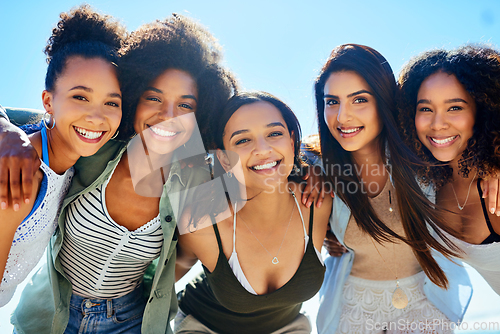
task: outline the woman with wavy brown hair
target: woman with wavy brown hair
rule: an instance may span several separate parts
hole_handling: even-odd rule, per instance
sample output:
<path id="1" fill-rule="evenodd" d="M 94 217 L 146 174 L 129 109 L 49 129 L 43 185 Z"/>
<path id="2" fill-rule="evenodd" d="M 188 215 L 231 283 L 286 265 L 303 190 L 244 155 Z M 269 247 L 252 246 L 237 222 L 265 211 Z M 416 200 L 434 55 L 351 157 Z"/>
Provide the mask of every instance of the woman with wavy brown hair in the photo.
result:
<path id="1" fill-rule="evenodd" d="M 420 163 L 418 158 L 405 146 L 401 144 L 396 121 L 397 112 L 395 100 L 397 88 L 392 70 L 386 59 L 374 49 L 362 45 L 346 44 L 334 49 L 316 80 L 315 93 L 323 165 L 327 180 L 333 184 L 335 195 L 330 225 L 339 242 L 349 250 L 340 257 L 326 258 L 327 271 L 321 293 L 321 302 L 317 321 L 318 333 L 377 333 L 383 330 L 400 333 L 416 328 L 418 333 L 449 333 L 450 322 L 461 321 L 466 305 L 460 305 L 457 298 L 459 279 L 467 286 L 468 278 L 466 273 L 434 250 L 438 250 L 447 257 L 458 254 L 451 243 L 444 245 L 437 242 L 427 230 L 430 229 L 442 234 L 441 230 L 453 233 L 446 225 L 440 213 L 428 199 L 415 178 L 412 166 Z M 441 323 L 441 327 L 429 328 L 425 326 L 428 319 Z"/>
<path id="2" fill-rule="evenodd" d="M 491 47 L 467 45 L 451 51 L 439 50 L 425 52 L 411 60 L 403 69 L 399 78 L 401 93 L 400 113 L 399 117 L 401 131 L 406 142 L 421 159 L 430 163 L 417 169 L 418 176 L 426 183 L 435 187 L 437 204 L 448 211 L 445 222 L 458 238 L 445 234 L 463 251 L 463 260 L 475 268 L 486 280 L 496 292 L 500 295 L 500 263 L 497 258 L 500 253 L 500 211 L 495 212 L 495 204 L 487 206 L 480 184 L 481 180 L 495 178 L 500 168 L 500 53 Z"/>

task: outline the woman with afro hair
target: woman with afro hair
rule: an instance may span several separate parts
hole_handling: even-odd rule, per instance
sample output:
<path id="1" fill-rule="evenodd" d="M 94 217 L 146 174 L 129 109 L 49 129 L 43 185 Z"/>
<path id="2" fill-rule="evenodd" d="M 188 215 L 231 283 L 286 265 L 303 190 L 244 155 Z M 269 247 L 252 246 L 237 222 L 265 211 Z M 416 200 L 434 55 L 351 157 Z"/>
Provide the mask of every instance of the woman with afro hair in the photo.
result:
<path id="1" fill-rule="evenodd" d="M 400 73 L 399 82 L 401 95 L 399 121 L 403 138 L 418 156 L 430 164 L 417 168 L 417 172 L 422 181 L 435 187 L 437 205 L 447 210 L 446 220 L 447 226 L 453 230 L 458 237 L 445 234 L 463 253 L 463 261 L 475 268 L 491 286 L 496 293 L 500 295 L 500 263 L 497 258 L 500 253 L 500 211 L 496 211 L 496 201 L 494 196 L 490 196 L 488 206 L 485 200 L 487 193 L 496 194 L 498 172 L 500 168 L 500 53 L 491 47 L 467 45 L 450 51 L 440 50 L 425 52 L 409 61 Z M 482 192 L 481 180 L 492 180 L 488 184 Z"/>
<path id="2" fill-rule="evenodd" d="M 166 19 L 141 26 L 127 38 L 121 50 L 120 79 L 123 97 L 123 117 L 116 140 L 112 140 L 93 156 L 79 160 L 75 166 L 76 173 L 59 217 L 59 228 L 49 244 L 47 267 L 33 277 L 33 284 L 28 285 L 12 318 L 16 331 L 27 333 L 172 333 L 169 323 L 178 309 L 174 285 L 176 238 L 174 234 L 178 215 L 193 198 L 194 187 L 211 178 L 205 167 L 182 168 L 188 158 L 196 153 L 205 152 L 201 138 L 207 133 L 203 128 L 198 132 L 197 124 L 204 125 L 214 111 L 222 108 L 236 88 L 232 75 L 221 66 L 221 52 L 216 40 L 201 26 L 182 16 L 175 14 Z"/>

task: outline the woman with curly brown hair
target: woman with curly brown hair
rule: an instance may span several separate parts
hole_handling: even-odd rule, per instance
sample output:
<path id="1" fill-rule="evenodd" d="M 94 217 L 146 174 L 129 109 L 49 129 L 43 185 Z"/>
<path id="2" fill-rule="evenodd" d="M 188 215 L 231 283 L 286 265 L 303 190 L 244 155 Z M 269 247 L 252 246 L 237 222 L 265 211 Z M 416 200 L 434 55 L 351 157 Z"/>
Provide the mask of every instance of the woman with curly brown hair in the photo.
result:
<path id="1" fill-rule="evenodd" d="M 0 272 L 3 276 L 0 286 L 0 307 L 4 306 L 13 295 L 17 285 L 23 281 L 38 262 L 57 226 L 58 212 L 64 198 L 73 174 L 73 166 L 81 156 L 89 156 L 97 152 L 115 133 L 120 123 L 122 99 L 117 70 L 118 51 L 125 36 L 125 29 L 108 16 L 100 15 L 87 6 L 83 6 L 69 12 L 60 14 L 61 19 L 53 30 L 45 50 L 48 65 L 42 99 L 46 111 L 42 123 L 32 127 L 32 133 L 29 138 L 41 161 L 41 165 L 35 174 L 31 198 L 21 206 L 14 203 L 8 210 L 3 202 L 0 217 L 2 228 L 0 235 Z"/>
<path id="2" fill-rule="evenodd" d="M 480 180 L 495 178 L 500 168 L 500 53 L 492 48 L 468 45 L 451 51 L 437 50 L 423 53 L 410 61 L 402 70 L 399 80 L 401 90 L 400 123 L 403 137 L 407 143 L 421 159 L 431 164 L 417 169 L 418 176 L 426 183 L 434 186 L 436 191 L 436 203 L 447 210 L 446 220 L 447 226 L 453 230 L 458 238 L 446 234 L 464 253 L 463 260 L 477 270 L 498 294 L 500 294 L 500 263 L 497 258 L 500 253 L 500 212 L 495 212 L 495 202 L 488 210 L 480 184 Z"/>
<path id="3" fill-rule="evenodd" d="M 63 205 L 59 221 L 59 228 L 49 244 L 48 266 L 33 277 L 33 284 L 26 287 L 12 319 L 17 331 L 27 333 L 171 333 L 169 322 L 175 314 L 177 303 L 174 288 L 174 276 L 176 240 L 174 236 L 178 214 L 192 199 L 194 187 L 211 178 L 208 171 L 200 166 L 182 169 L 181 160 L 196 152 L 205 152 L 196 124 L 206 125 L 211 114 L 223 107 L 235 88 L 235 83 L 230 73 L 221 66 L 221 52 L 216 40 L 201 26 L 180 15 L 174 15 L 166 19 L 142 26 L 127 38 L 121 50 L 120 75 L 123 97 L 123 120 L 119 129 L 118 140 L 112 140 L 95 155 L 81 160 L 75 165 L 76 175 Z"/>
<path id="4" fill-rule="evenodd" d="M 334 186 L 335 195 L 330 223 L 331 229 L 339 241 L 348 251 L 340 257 L 328 257 L 325 261 L 327 270 L 320 294 L 320 305 L 317 321 L 318 333 L 379 333 L 384 330 L 391 333 L 450 333 L 450 322 L 461 322 L 470 296 L 470 289 L 464 288 L 460 297 L 459 283 L 468 286 L 468 277 L 464 270 L 441 256 L 436 250 L 448 257 L 457 253 L 434 240 L 427 229 L 453 231 L 446 227 L 443 218 L 428 199 L 418 183 L 410 166 L 420 162 L 405 145 L 401 145 L 396 122 L 397 109 L 395 101 L 397 86 L 391 67 L 382 55 L 370 47 L 354 44 L 345 44 L 334 49 L 315 82 L 315 94 L 323 165 L 327 180 Z M 429 319 L 440 326 L 426 326 Z"/>

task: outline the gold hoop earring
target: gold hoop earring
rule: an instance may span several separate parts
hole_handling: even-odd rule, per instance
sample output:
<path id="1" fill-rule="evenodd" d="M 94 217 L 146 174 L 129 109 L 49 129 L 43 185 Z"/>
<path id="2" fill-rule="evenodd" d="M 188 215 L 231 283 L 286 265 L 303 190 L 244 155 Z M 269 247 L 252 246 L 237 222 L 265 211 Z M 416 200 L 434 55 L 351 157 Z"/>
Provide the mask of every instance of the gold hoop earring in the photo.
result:
<path id="1" fill-rule="evenodd" d="M 52 130 L 55 126 L 56 122 L 55 118 L 51 117 L 51 115 L 46 111 L 43 116 L 42 121 L 43 124 L 47 130 Z M 48 126 L 50 126 L 50 122 L 51 118 L 53 122 L 51 127 Z M 49 115 L 49 120 L 47 123 L 47 119 L 46 115 Z"/>

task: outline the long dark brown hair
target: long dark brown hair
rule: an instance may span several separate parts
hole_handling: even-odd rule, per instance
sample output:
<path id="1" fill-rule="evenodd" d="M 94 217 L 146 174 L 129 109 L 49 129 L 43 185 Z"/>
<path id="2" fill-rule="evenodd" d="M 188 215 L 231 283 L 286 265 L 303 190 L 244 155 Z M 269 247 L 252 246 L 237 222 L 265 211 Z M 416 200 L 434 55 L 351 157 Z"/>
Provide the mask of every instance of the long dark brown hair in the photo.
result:
<path id="1" fill-rule="evenodd" d="M 431 254 L 432 247 L 447 257 L 456 256 L 458 249 L 441 233 L 441 229 L 453 235 L 456 235 L 445 223 L 440 213 L 424 194 L 417 181 L 411 166 L 423 164 L 403 143 L 398 133 L 396 100 L 397 85 L 390 65 L 382 55 L 370 47 L 354 44 L 345 44 L 334 49 L 315 82 L 315 96 L 322 155 L 327 179 L 336 186 L 336 194 L 346 203 L 360 228 L 378 242 L 393 242 L 395 238 L 410 245 L 420 265 L 432 282 L 442 287 L 448 287 L 448 279 Z M 377 104 L 377 109 L 383 128 L 378 138 L 381 155 L 385 161 L 389 159 L 401 219 L 406 237 L 399 236 L 379 219 L 369 201 L 367 194 L 360 191 L 349 192 L 348 184 L 356 184 L 358 189 L 363 189 L 362 181 L 358 175 L 352 172 L 355 162 L 350 152 L 344 150 L 330 132 L 324 117 L 324 86 L 331 74 L 345 71 L 353 71 L 362 77 L 371 88 Z M 446 247 L 434 239 L 429 232 L 428 225 L 445 241 Z"/>

